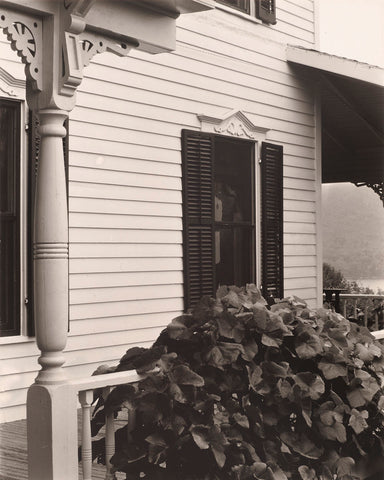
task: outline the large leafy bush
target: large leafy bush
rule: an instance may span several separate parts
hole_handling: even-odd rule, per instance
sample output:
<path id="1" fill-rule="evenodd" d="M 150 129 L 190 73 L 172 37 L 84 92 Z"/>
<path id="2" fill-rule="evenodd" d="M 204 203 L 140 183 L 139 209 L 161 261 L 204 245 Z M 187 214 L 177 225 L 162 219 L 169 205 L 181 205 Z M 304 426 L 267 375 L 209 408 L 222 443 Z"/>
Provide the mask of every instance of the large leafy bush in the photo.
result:
<path id="1" fill-rule="evenodd" d="M 384 454 L 384 347 L 374 340 L 368 330 L 351 323 L 340 315 L 325 310 L 311 311 L 301 299 L 292 296 L 267 309 L 264 301 L 254 284 L 243 289 L 220 287 L 216 299 L 203 298 L 192 313 L 175 318 L 162 333 L 151 348 L 131 348 L 113 371 L 135 370 L 146 375 L 138 384 L 116 387 L 106 401 L 99 397 L 93 420 L 93 432 L 97 433 L 104 421 L 104 414 L 128 408 L 135 425 L 124 427 L 116 433 L 116 453 L 112 459 L 115 469 L 126 473 L 129 480 L 144 478 L 154 480 L 223 480 L 227 479 L 306 480 L 350 480 L 357 477 L 355 462 L 362 458 L 380 459 Z M 94 456 L 99 455 L 100 440 L 95 446 Z"/>

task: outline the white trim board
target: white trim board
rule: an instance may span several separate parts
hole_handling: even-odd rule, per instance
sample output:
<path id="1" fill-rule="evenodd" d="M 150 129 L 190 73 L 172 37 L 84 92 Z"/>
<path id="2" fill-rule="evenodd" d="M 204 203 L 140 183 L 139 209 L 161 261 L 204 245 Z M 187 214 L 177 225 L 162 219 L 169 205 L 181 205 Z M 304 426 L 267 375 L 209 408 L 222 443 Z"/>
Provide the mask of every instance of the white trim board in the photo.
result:
<path id="1" fill-rule="evenodd" d="M 332 55 L 314 50 L 288 45 L 286 51 L 287 61 L 314 68 L 328 72 L 359 80 L 379 86 L 384 88 L 384 69 L 380 67 L 371 65 L 342 57 Z"/>

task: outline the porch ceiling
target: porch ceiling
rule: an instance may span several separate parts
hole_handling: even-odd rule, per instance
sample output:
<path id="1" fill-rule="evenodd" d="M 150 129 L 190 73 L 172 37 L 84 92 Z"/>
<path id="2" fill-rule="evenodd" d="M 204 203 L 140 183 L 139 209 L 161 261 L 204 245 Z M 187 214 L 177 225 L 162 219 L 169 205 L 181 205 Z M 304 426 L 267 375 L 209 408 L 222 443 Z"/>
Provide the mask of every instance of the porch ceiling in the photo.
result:
<path id="1" fill-rule="evenodd" d="M 379 184 L 384 182 L 384 69 L 351 60 L 297 47 L 287 47 L 287 61 L 300 65 L 303 74 L 320 87 L 321 97 L 322 127 L 322 179 L 323 183 L 345 182 Z"/>

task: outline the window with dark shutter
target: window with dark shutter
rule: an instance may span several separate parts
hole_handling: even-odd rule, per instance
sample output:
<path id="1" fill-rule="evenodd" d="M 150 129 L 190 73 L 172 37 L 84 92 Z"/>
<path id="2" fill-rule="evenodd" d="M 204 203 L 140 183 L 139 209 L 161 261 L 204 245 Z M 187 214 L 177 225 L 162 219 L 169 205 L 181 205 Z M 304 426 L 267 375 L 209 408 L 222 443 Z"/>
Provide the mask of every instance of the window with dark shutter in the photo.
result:
<path id="1" fill-rule="evenodd" d="M 0 336 L 10 336 L 20 334 L 20 186 L 19 182 L 20 174 L 20 102 L 0 100 L 0 129 L 1 133 L 0 140 Z"/>
<path id="2" fill-rule="evenodd" d="M 263 295 L 267 298 L 271 297 L 278 298 L 283 298 L 284 294 L 283 283 L 283 147 L 281 146 L 263 142 L 261 154 L 261 180 L 262 186 L 261 190 L 262 198 L 262 279 Z"/>
<path id="3" fill-rule="evenodd" d="M 184 235 L 183 239 L 184 253 L 184 292 L 186 309 L 192 306 L 204 295 L 213 296 L 219 285 L 244 285 L 253 281 L 255 276 L 255 262 L 254 185 L 254 142 L 250 141 L 192 131 L 183 131 L 183 201 Z"/>
<path id="4" fill-rule="evenodd" d="M 271 24 L 276 24 L 276 0 L 256 0 L 256 17 L 266 23 Z"/>

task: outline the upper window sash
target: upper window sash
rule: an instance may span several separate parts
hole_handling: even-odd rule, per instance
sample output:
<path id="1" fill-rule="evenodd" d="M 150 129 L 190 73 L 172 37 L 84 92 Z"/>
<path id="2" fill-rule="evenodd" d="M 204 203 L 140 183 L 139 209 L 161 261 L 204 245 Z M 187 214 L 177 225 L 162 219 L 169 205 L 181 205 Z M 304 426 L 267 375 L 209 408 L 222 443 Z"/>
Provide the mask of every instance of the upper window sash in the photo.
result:
<path id="1" fill-rule="evenodd" d="M 228 6 L 231 7 L 235 8 L 248 14 L 250 13 L 250 0 L 217 0 L 218 2 Z"/>
<path id="2" fill-rule="evenodd" d="M 273 25 L 276 24 L 276 0 L 218 0 L 216 2 L 227 6 L 252 17 L 254 17 L 260 20 L 264 23 Z"/>

